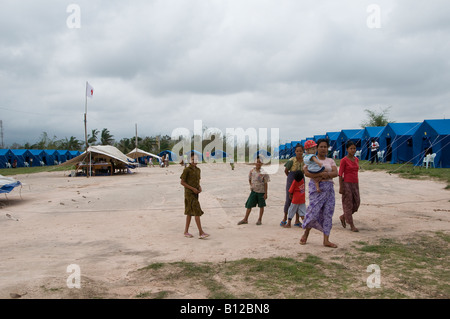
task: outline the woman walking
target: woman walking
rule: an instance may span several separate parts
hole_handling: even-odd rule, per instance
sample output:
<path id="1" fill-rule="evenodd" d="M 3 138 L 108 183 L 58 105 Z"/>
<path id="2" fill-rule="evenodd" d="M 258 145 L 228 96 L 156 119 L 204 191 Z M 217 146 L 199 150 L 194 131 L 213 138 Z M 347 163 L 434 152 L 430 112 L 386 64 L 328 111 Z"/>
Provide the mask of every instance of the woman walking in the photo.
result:
<path id="1" fill-rule="evenodd" d="M 337 248 L 336 244 L 330 242 L 329 238 L 332 226 L 332 219 L 335 208 L 335 199 L 334 184 L 332 179 L 338 176 L 337 167 L 333 159 L 327 158 L 329 143 L 327 139 L 320 139 L 317 141 L 318 149 L 317 157 L 326 169 L 323 172 L 314 174 L 305 169 L 304 172 L 305 176 L 311 178 L 309 184 L 309 205 L 307 209 L 305 218 L 303 223 L 304 233 L 300 240 L 300 244 L 306 244 L 311 228 L 315 228 L 323 233 L 323 245 L 328 247 Z M 320 192 L 317 191 L 314 180 L 312 179 L 322 179 L 319 183 Z"/>
<path id="2" fill-rule="evenodd" d="M 360 205 L 359 182 L 358 177 L 359 163 L 359 159 L 354 156 L 356 152 L 356 146 L 352 141 L 348 141 L 346 146 L 348 155 L 341 159 L 339 170 L 339 192 L 342 196 L 343 215 L 339 217 L 343 227 L 346 228 L 346 224 L 349 224 L 352 232 L 358 232 L 359 230 L 354 226 L 353 217 L 352 215 L 357 212 Z"/>

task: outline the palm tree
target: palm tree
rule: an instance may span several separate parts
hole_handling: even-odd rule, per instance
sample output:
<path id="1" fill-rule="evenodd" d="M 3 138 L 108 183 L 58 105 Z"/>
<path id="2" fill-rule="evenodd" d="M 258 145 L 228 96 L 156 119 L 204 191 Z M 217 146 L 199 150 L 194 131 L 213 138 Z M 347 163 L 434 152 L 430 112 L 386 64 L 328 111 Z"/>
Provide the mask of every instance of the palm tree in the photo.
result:
<path id="1" fill-rule="evenodd" d="M 128 138 L 122 138 L 117 145 L 117 147 L 122 153 L 126 154 L 131 151 L 135 147 L 134 143 L 135 142 Z"/>
<path id="2" fill-rule="evenodd" d="M 104 128 L 101 133 L 101 145 L 112 145 L 114 141 L 113 136 L 113 134 L 112 136 L 107 128 Z"/>
<path id="3" fill-rule="evenodd" d="M 61 147 L 66 150 L 80 150 L 81 148 L 82 142 L 73 136 L 71 136 L 69 140 L 67 137 L 63 140 L 61 142 Z"/>
<path id="4" fill-rule="evenodd" d="M 99 132 L 97 129 L 93 129 L 91 135 L 88 135 L 88 144 L 94 144 L 97 140 L 97 136 Z"/>

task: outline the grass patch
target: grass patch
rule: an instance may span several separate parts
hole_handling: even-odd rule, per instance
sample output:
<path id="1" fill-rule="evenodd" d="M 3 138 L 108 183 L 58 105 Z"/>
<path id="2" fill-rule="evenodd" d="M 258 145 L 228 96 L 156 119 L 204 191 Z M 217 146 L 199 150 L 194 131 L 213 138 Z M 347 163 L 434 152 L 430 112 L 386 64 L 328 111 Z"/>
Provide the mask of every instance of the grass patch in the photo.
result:
<path id="1" fill-rule="evenodd" d="M 67 171 L 74 170 L 76 166 L 38 166 L 36 167 L 26 167 L 10 168 L 0 169 L 0 175 L 6 176 L 13 175 L 30 174 L 44 172 L 63 171 Z"/>
<path id="2" fill-rule="evenodd" d="M 360 161 L 360 165 L 362 170 L 378 171 L 385 171 L 391 174 L 397 174 L 404 178 L 417 179 L 436 179 L 443 182 L 447 183 L 445 189 L 450 189 L 450 168 L 429 168 L 427 169 L 420 166 L 415 166 L 412 164 L 407 163 L 405 164 L 390 164 L 388 163 L 372 164 L 368 161 Z"/>
<path id="3" fill-rule="evenodd" d="M 257 298 L 281 299 L 300 298 L 304 299 L 315 298 L 381 298 L 385 299 L 410 298 L 450 298 L 450 268 L 448 248 L 450 235 L 440 232 L 430 235 L 415 236 L 403 240 L 383 239 L 373 243 L 357 242 L 346 250 L 343 258 L 326 260 L 311 254 L 302 254 L 295 258 L 277 257 L 258 259 L 249 258 L 223 263 L 196 263 L 178 262 L 163 264 L 159 263 L 140 269 L 142 278 L 152 277 L 160 281 L 166 282 L 165 286 L 177 286 L 182 282 L 187 283 L 189 290 L 206 291 L 206 298 L 235 299 Z M 366 280 L 372 274 L 366 271 L 370 264 L 376 264 L 380 267 L 381 281 L 381 288 L 368 288 Z M 164 296 L 170 297 L 169 293 Z"/>

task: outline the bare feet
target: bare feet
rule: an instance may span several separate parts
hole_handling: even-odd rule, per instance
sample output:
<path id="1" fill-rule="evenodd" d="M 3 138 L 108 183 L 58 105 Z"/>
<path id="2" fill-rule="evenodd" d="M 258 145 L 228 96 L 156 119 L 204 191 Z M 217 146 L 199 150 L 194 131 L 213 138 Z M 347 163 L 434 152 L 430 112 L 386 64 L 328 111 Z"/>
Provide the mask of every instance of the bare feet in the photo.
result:
<path id="1" fill-rule="evenodd" d="M 344 215 L 341 215 L 339 218 L 343 227 L 346 228 L 346 224 L 345 220 Z"/>
<path id="2" fill-rule="evenodd" d="M 305 245 L 307 241 L 309 234 L 310 229 L 306 229 L 303 235 L 300 240 L 300 244 L 303 245 Z"/>
<path id="3" fill-rule="evenodd" d="M 359 232 L 359 230 L 355 227 L 353 223 L 350 224 L 351 230 L 353 232 Z"/>
<path id="4" fill-rule="evenodd" d="M 306 238 L 304 234 L 301 238 L 299 243 L 301 244 L 299 245 L 305 245 L 307 241 L 307 236 Z"/>

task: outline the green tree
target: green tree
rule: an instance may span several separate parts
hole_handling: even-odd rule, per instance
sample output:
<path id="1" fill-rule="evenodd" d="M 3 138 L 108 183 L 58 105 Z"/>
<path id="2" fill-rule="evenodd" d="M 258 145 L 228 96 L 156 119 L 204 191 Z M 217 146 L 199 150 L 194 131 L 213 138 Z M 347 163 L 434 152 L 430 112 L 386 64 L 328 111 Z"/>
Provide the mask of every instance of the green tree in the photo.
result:
<path id="1" fill-rule="evenodd" d="M 36 143 L 30 146 L 29 149 L 56 149 L 58 146 L 58 142 L 55 135 L 53 138 L 49 138 L 47 132 L 43 132 L 41 135 L 40 140 Z"/>
<path id="2" fill-rule="evenodd" d="M 126 138 L 122 138 L 117 144 L 116 142 L 116 146 L 122 153 L 126 154 L 132 150 L 134 149 L 135 144 L 134 139 Z"/>
<path id="3" fill-rule="evenodd" d="M 365 121 L 361 123 L 362 128 L 368 127 L 381 126 L 385 126 L 390 123 L 391 123 L 395 122 L 388 119 L 388 114 L 390 110 L 391 107 L 382 108 L 379 112 L 370 110 L 369 109 L 365 109 L 365 111 L 368 117 Z"/>
<path id="4" fill-rule="evenodd" d="M 97 136 L 99 132 L 97 129 L 93 129 L 91 134 L 88 134 L 88 144 L 91 145 L 95 144 L 97 141 Z"/>
<path id="5" fill-rule="evenodd" d="M 66 150 L 81 150 L 81 145 L 84 143 L 73 136 L 72 136 L 68 139 L 67 137 L 64 139 L 60 141 L 60 144 L 58 148 L 60 148 Z"/>
<path id="6" fill-rule="evenodd" d="M 114 143 L 113 134 L 112 136 L 107 128 L 104 128 L 101 133 L 100 139 L 101 143 L 101 145 L 111 145 Z"/>

